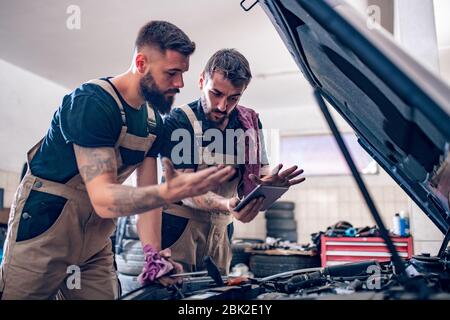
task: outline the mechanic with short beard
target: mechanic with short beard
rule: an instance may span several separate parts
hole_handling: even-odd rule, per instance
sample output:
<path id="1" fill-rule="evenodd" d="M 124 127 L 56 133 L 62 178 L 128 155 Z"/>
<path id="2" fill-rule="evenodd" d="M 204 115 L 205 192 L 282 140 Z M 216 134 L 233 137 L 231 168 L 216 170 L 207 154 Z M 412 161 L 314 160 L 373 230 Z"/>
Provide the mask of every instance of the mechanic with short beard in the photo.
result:
<path id="1" fill-rule="evenodd" d="M 188 70 L 190 55 L 195 51 L 195 45 L 184 32 L 172 24 L 164 21 L 153 21 L 142 27 L 136 40 L 132 64 L 128 71 L 115 77 L 92 80 L 65 96 L 54 116 L 47 134 L 28 154 L 29 168 L 18 189 L 11 210 L 4 256 L 0 274 L 0 294 L 3 299 L 113 299 L 119 296 L 119 284 L 114 266 L 111 236 L 115 229 L 115 218 L 145 212 L 151 213 L 157 207 L 191 196 L 203 194 L 229 178 L 234 172 L 228 168 L 220 169 L 216 167 L 205 173 L 189 174 L 175 171 L 168 160 L 164 159 L 166 170 L 166 183 L 157 185 L 156 159 L 162 144 L 161 114 L 169 111 L 175 96 L 183 86 L 183 73 Z M 145 249 L 146 258 L 152 272 L 146 277 L 154 279 L 179 269 L 170 259 L 168 252 L 161 253 L 148 245 Z M 138 187 L 123 186 L 122 182 L 137 168 Z"/>
<path id="2" fill-rule="evenodd" d="M 164 140 L 163 155 L 171 158 L 178 169 L 190 172 L 206 170 L 210 165 L 223 164 L 237 168 L 235 175 L 217 189 L 202 196 L 187 198 L 180 202 L 164 207 L 161 221 L 157 221 L 158 215 L 140 215 L 138 221 L 141 241 L 156 246 L 161 243 L 163 249 L 170 248 L 174 260 L 181 263 L 185 271 L 190 272 L 204 269 L 203 260 L 205 256 L 211 256 L 222 274 L 228 274 L 231 260 L 231 252 L 230 243 L 233 231 L 233 218 L 245 223 L 251 222 L 262 208 L 263 198 L 255 199 L 238 212 L 234 210 L 239 201 L 238 197 L 246 195 L 258 184 L 290 187 L 305 180 L 298 177 L 303 171 L 295 166 L 280 172 L 282 165 L 278 165 L 274 171 L 270 171 L 262 134 L 259 130 L 263 128 L 255 110 L 237 105 L 252 77 L 248 61 L 242 54 L 233 49 L 224 49 L 215 53 L 209 60 L 200 76 L 199 85 L 202 94 L 200 99 L 182 107 L 173 109 L 164 119 Z M 205 137 L 213 131 L 220 136 L 223 145 Z M 178 147 L 186 136 L 191 140 L 188 148 L 178 151 Z M 160 239 L 152 238 L 159 233 L 149 227 L 155 228 L 162 223 L 162 234 Z M 239 132 L 243 134 L 236 136 L 238 143 L 228 140 L 236 138 L 226 132 Z M 244 150 L 245 157 L 239 159 L 239 147 Z M 176 137 L 180 130 L 187 131 L 187 135 Z M 202 145 L 197 145 L 198 137 L 202 137 Z M 249 131 L 253 133 L 245 137 Z M 255 156 L 249 157 L 253 151 Z"/>

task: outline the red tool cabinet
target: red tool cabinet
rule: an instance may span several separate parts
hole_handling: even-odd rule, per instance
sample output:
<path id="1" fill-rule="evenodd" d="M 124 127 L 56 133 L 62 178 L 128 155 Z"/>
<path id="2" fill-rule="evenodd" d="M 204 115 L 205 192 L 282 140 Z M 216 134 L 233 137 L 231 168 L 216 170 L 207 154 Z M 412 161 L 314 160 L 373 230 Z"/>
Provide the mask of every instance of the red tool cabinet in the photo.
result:
<path id="1" fill-rule="evenodd" d="M 390 260 L 390 253 L 382 238 L 376 237 L 357 238 L 347 237 L 328 237 L 323 235 L 321 238 L 321 263 L 322 267 L 339 264 L 369 260 L 376 260 L 382 262 Z M 397 250 L 397 251 L 402 259 L 408 259 L 412 257 L 413 253 L 413 241 L 412 237 L 391 237 Z"/>

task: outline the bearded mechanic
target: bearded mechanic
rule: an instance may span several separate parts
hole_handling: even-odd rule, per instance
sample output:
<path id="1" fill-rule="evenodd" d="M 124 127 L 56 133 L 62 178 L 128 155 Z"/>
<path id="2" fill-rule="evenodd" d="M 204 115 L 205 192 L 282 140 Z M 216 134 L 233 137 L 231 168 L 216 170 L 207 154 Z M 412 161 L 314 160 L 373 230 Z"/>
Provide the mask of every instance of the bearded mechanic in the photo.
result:
<path id="1" fill-rule="evenodd" d="M 162 144 L 162 120 L 160 114 L 169 111 L 175 95 L 183 85 L 183 73 L 189 69 L 189 58 L 196 46 L 182 30 L 170 23 L 162 21 L 152 21 L 141 28 L 136 39 L 132 65 L 128 71 L 115 77 L 92 80 L 65 96 L 60 107 L 55 113 L 46 136 L 28 152 L 29 168 L 18 189 L 11 209 L 3 262 L 0 269 L 0 292 L 2 299 L 52 299 L 56 297 L 70 299 L 113 299 L 119 296 L 119 286 L 113 263 L 113 252 L 110 238 L 115 228 L 114 218 L 144 212 L 151 215 L 153 209 L 184 198 L 202 194 L 226 180 L 234 173 L 230 168 L 215 168 L 194 174 L 176 172 L 167 159 L 163 160 L 166 168 L 166 183 L 157 186 L 156 157 Z M 80 287 L 75 289 L 67 286 L 67 269 L 76 265 L 80 271 Z M 147 253 L 168 271 L 175 266 L 152 248 L 147 248 Z M 120 184 L 137 168 L 138 187 L 128 187 Z"/>
<path id="2" fill-rule="evenodd" d="M 205 256 L 211 256 L 222 274 L 228 274 L 231 260 L 231 252 L 230 243 L 233 231 L 233 218 L 245 223 L 252 221 L 261 209 L 263 199 L 255 199 L 238 212 L 234 210 L 242 196 L 247 194 L 258 184 L 290 187 L 306 180 L 300 176 L 304 171 L 295 166 L 280 172 L 283 165 L 279 165 L 271 172 L 264 145 L 264 138 L 260 130 L 262 125 L 255 110 L 238 105 L 240 99 L 249 84 L 252 77 L 248 61 L 241 53 L 233 49 L 223 49 L 215 53 L 209 60 L 200 76 L 199 83 L 202 97 L 191 103 L 172 110 L 164 119 L 164 140 L 163 155 L 171 158 L 179 169 L 188 172 L 201 172 L 213 164 L 225 164 L 237 168 L 235 175 L 218 188 L 202 196 L 186 198 L 181 201 L 164 207 L 162 215 L 139 215 L 137 221 L 138 231 L 142 243 L 161 248 L 170 248 L 174 260 L 182 264 L 184 271 L 189 272 L 204 269 L 203 260 Z M 189 148 L 178 148 L 185 136 L 190 138 Z M 250 144 L 245 137 L 248 132 L 253 132 L 247 137 L 255 143 Z M 254 162 L 249 161 L 251 152 L 255 152 Z M 217 141 L 212 141 L 211 136 L 219 135 Z M 226 134 L 234 131 L 237 136 Z M 238 158 L 244 153 L 243 162 Z M 162 225 L 160 233 L 157 226 Z M 231 141 L 236 137 L 238 142 Z"/>

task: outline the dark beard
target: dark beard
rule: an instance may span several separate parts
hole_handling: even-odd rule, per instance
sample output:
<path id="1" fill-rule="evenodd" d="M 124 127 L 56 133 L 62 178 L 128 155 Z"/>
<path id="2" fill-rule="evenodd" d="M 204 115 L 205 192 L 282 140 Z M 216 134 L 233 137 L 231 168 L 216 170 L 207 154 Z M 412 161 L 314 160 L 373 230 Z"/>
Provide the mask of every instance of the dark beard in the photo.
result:
<path id="1" fill-rule="evenodd" d="M 150 103 L 152 107 L 160 113 L 165 114 L 169 113 L 174 102 L 174 97 L 170 97 L 166 98 L 163 93 L 157 86 L 151 73 L 149 71 L 140 81 L 140 91 L 145 100 Z M 168 92 L 179 92 L 179 89 L 172 89 Z"/>
<path id="2" fill-rule="evenodd" d="M 216 125 L 217 126 L 221 126 L 227 119 L 228 121 L 229 116 L 227 115 L 225 116 L 219 120 L 216 121 L 216 120 L 209 119 L 209 121 L 210 121 Z"/>
<path id="3" fill-rule="evenodd" d="M 228 121 L 229 116 L 228 114 L 224 114 L 226 115 L 221 119 L 217 121 L 212 118 L 212 114 L 213 110 L 208 110 L 207 105 L 206 98 L 203 96 L 202 95 L 200 102 L 205 115 L 208 120 L 209 121 L 213 124 L 217 126 L 221 126 L 227 119 Z M 221 112 L 217 110 L 219 113 Z"/>

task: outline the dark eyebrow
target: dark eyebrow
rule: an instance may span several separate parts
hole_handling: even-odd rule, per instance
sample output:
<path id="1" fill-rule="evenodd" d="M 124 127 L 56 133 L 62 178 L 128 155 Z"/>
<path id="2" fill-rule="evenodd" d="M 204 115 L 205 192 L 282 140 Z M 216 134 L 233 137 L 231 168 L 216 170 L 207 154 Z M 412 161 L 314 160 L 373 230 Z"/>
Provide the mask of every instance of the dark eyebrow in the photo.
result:
<path id="1" fill-rule="evenodd" d="M 214 91 L 216 93 L 224 95 L 223 94 L 221 91 L 214 88 L 213 88 L 209 91 Z"/>
<path id="2" fill-rule="evenodd" d="M 173 68 L 173 69 L 166 70 L 169 72 L 184 72 L 182 70 L 177 68 Z"/>
<path id="3" fill-rule="evenodd" d="M 215 93 L 223 95 L 223 94 L 220 90 L 213 88 L 209 91 L 214 91 Z M 238 94 L 230 95 L 228 98 L 234 97 L 238 97 L 242 95 L 240 93 L 236 93 Z"/>

